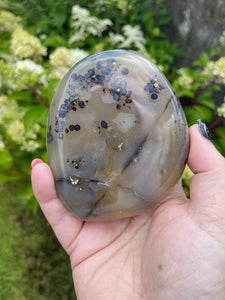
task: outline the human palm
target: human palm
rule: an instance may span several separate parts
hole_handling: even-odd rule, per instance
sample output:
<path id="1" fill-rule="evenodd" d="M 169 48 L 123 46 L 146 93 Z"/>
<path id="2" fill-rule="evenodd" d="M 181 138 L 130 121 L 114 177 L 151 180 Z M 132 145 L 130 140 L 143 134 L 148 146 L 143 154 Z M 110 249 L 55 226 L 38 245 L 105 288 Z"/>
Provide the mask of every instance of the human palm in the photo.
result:
<path id="1" fill-rule="evenodd" d="M 200 135 L 197 126 L 193 126 L 190 131 L 191 143 L 189 158 L 189 165 L 195 174 L 192 180 L 191 189 L 191 200 L 187 200 L 179 183 L 170 191 L 159 206 L 138 216 L 115 221 L 101 222 L 85 222 L 73 216 L 64 206 L 57 196 L 50 168 L 45 164 L 41 163 L 33 168 L 32 179 L 34 192 L 44 212 L 61 244 L 70 256 L 75 287 L 78 299 L 125 299 L 173 300 L 178 299 L 187 300 L 196 299 L 225 300 L 225 222 L 223 221 L 225 213 L 225 193 L 224 189 L 225 177 L 225 160 L 215 149 L 212 144 Z"/>

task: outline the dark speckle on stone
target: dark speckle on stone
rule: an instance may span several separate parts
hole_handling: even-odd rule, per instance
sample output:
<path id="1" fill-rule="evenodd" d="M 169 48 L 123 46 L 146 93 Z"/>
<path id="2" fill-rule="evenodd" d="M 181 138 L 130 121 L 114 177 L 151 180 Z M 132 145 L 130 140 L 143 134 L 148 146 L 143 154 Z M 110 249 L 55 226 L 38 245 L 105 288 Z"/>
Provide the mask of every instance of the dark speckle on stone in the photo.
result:
<path id="1" fill-rule="evenodd" d="M 65 118 L 66 114 L 67 114 L 67 110 L 63 110 L 61 108 L 58 112 L 59 117 L 61 118 Z"/>
<path id="2" fill-rule="evenodd" d="M 104 79 L 105 81 L 105 76 L 101 75 L 97 74 L 99 75 L 96 75 L 96 79 L 97 79 L 96 83 L 99 84 L 103 85 Z"/>
<path id="3" fill-rule="evenodd" d="M 83 109 L 85 106 L 85 105 L 84 101 L 78 101 L 78 103 L 79 107 Z"/>
<path id="4" fill-rule="evenodd" d="M 57 132 L 63 132 L 64 130 L 65 122 L 64 121 L 60 121 L 58 122 L 57 120 L 55 130 Z"/>
<path id="5" fill-rule="evenodd" d="M 129 72 L 128 68 L 123 68 L 121 72 L 123 75 L 127 75 Z"/>
<path id="6" fill-rule="evenodd" d="M 106 129 L 107 127 L 108 129 L 108 125 L 107 122 L 103 120 L 102 122 L 101 120 L 101 127 Z"/>
<path id="7" fill-rule="evenodd" d="M 70 96 L 69 99 L 68 99 L 71 104 L 74 105 L 77 103 L 77 98 L 79 97 L 74 96 Z"/>
<path id="8" fill-rule="evenodd" d="M 69 128 L 70 131 L 79 131 L 80 129 L 80 125 L 78 124 L 74 125 L 70 125 Z"/>
<path id="9" fill-rule="evenodd" d="M 158 95 L 155 93 L 152 93 L 151 97 L 154 101 L 155 100 L 158 98 Z"/>
<path id="10" fill-rule="evenodd" d="M 127 83 L 124 79 L 120 78 L 117 78 L 111 85 L 112 89 L 113 88 L 110 92 L 114 99 L 115 100 L 117 101 L 120 100 L 121 95 L 126 95 L 127 91 L 126 89 Z"/>
<path id="11" fill-rule="evenodd" d="M 129 90 L 126 96 L 129 98 L 131 97 L 132 93 L 132 92 L 133 91 Z"/>
<path id="12" fill-rule="evenodd" d="M 51 133 L 51 126 L 48 126 L 47 129 L 47 143 L 49 144 L 51 141 L 52 143 L 53 137 Z"/>
<path id="13" fill-rule="evenodd" d="M 80 130 L 80 125 L 78 124 L 75 125 L 75 130 L 78 131 Z"/>
<path id="14" fill-rule="evenodd" d="M 120 104 L 117 104 L 116 107 L 118 110 L 122 107 L 121 106 Z"/>
<path id="15" fill-rule="evenodd" d="M 92 69 L 89 69 L 88 72 L 88 76 L 91 77 L 95 75 L 95 71 L 93 67 Z"/>
<path id="16" fill-rule="evenodd" d="M 74 131 L 75 130 L 75 126 L 74 125 L 70 125 L 69 128 L 70 131 Z"/>

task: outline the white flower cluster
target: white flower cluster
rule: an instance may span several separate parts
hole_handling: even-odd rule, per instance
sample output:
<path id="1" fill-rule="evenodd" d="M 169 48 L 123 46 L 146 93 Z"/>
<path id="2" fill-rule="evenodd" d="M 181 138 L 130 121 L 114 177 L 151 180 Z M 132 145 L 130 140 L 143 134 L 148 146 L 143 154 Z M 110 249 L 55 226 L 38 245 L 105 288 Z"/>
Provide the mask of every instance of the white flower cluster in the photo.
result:
<path id="1" fill-rule="evenodd" d="M 11 13 L 7 11 L 2 10 L 0 13 L 0 30 L 11 32 L 13 32 L 16 27 L 20 26 L 19 23 L 21 19 L 22 18 L 18 17 Z"/>
<path id="2" fill-rule="evenodd" d="M 206 66 L 203 72 L 204 74 L 209 76 L 214 77 L 216 78 L 216 82 L 220 83 L 225 84 L 225 56 L 221 56 L 217 61 L 210 61 Z"/>
<path id="3" fill-rule="evenodd" d="M 102 37 L 102 32 L 107 29 L 107 27 L 112 25 L 112 24 L 111 20 L 107 19 L 100 19 L 94 16 L 91 16 L 89 11 L 87 9 L 83 8 L 78 5 L 74 5 L 72 8 L 72 17 L 73 23 L 72 21 L 71 27 L 75 29 L 75 33 L 72 36 L 69 41 L 70 44 L 74 42 L 86 40 L 84 39 L 90 35 Z"/>
<path id="4" fill-rule="evenodd" d="M 31 72 L 39 75 L 45 72 L 44 68 L 39 64 L 37 64 L 33 61 L 29 59 L 25 59 L 23 60 L 17 60 L 16 65 L 16 70 L 22 70 Z"/>
<path id="5" fill-rule="evenodd" d="M 12 34 L 11 45 L 10 47 L 15 56 L 21 59 L 26 58 L 38 56 L 45 56 L 47 53 L 47 49 L 41 45 L 41 44 L 40 40 L 36 37 L 30 34 L 21 27 L 19 26 L 14 30 Z"/>
<path id="6" fill-rule="evenodd" d="M 116 34 L 111 32 L 109 35 L 110 35 L 110 40 L 109 38 L 110 43 L 114 46 L 116 46 L 119 48 L 129 48 L 134 47 L 141 52 L 144 52 L 145 50 L 145 45 L 144 47 L 145 41 L 144 36 L 139 25 L 137 25 L 133 27 L 130 25 L 124 25 L 122 28 L 123 35 L 121 34 Z"/>
<path id="7" fill-rule="evenodd" d="M 54 68 L 51 77 L 58 78 L 62 78 L 71 66 L 79 61 L 88 55 L 89 55 L 89 53 L 85 51 L 78 48 L 74 49 L 69 49 L 65 47 L 59 47 L 55 49 L 55 50 L 50 56 L 50 62 Z"/>
<path id="8" fill-rule="evenodd" d="M 189 75 L 187 73 L 185 70 L 186 69 L 180 68 L 182 69 L 177 70 L 178 77 L 177 80 L 177 84 L 181 87 L 185 89 L 189 89 L 191 86 L 193 82 L 193 78 Z"/>
<path id="9" fill-rule="evenodd" d="M 225 118 L 225 99 L 224 97 L 224 101 L 221 106 L 217 108 L 217 112 L 218 116 L 221 116 Z"/>
<path id="10" fill-rule="evenodd" d="M 44 68 L 40 65 L 29 59 L 20 60 L 14 58 L 14 60 L 5 60 L 5 61 L 0 59 L 0 87 L 1 85 L 1 80 L 3 85 L 3 82 L 7 88 L 9 92 L 16 89 L 20 89 L 27 88 L 27 84 L 30 83 L 34 84 L 35 83 L 40 83 L 44 85 L 45 86 L 49 85 L 48 84 L 45 72 L 46 72 Z"/>
<path id="11" fill-rule="evenodd" d="M 15 73 L 18 77 L 22 78 L 24 77 L 25 81 L 27 77 L 34 80 L 35 81 L 37 81 L 45 86 L 49 85 L 48 84 L 45 72 L 45 69 L 40 65 L 29 59 L 26 59 L 22 60 L 17 60 L 15 66 Z M 42 73 L 42 77 L 37 75 L 41 75 Z M 26 81 L 25 84 L 26 86 Z"/>
<path id="12" fill-rule="evenodd" d="M 16 101 L 8 98 L 6 95 L 0 95 L 0 124 L 4 126 L 7 133 L 11 140 L 19 144 L 20 146 L 20 150 L 24 150 L 28 152 L 33 152 L 38 149 L 40 145 L 36 140 L 37 138 L 37 134 L 40 130 L 40 125 L 36 124 L 32 130 L 25 137 L 25 133 L 23 121 L 24 111 L 20 110 L 18 105 Z M 0 137 L 0 147 L 4 147 L 4 141 Z M 4 121 L 7 119 L 7 122 Z"/>

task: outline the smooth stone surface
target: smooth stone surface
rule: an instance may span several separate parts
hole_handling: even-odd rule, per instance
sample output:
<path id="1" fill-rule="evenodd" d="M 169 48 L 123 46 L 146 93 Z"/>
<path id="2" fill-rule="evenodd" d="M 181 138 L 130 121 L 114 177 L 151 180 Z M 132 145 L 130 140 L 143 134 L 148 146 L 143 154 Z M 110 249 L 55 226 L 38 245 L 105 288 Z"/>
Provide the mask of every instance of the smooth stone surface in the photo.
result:
<path id="1" fill-rule="evenodd" d="M 189 149 L 188 129 L 185 117 L 180 103 L 166 78 L 151 61 L 135 52 L 123 50 L 111 50 L 87 57 L 71 68 L 60 84 L 51 104 L 49 115 L 47 139 L 49 162 L 53 173 L 58 194 L 66 206 L 79 217 L 86 220 L 103 220 L 116 219 L 136 215 L 156 205 L 166 193 L 177 181 L 180 177 L 184 168 Z"/>

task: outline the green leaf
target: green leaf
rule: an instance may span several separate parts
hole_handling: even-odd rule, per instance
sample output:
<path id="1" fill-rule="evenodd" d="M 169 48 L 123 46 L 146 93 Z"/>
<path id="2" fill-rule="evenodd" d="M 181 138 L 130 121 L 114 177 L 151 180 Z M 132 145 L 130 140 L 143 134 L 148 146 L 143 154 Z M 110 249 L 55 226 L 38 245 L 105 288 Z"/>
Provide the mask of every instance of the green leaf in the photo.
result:
<path id="1" fill-rule="evenodd" d="M 43 45 L 47 47 L 58 47 L 59 45 L 62 46 L 67 46 L 67 44 L 66 40 L 61 37 L 58 35 L 53 33 L 49 36 L 43 41 Z"/>
<path id="2" fill-rule="evenodd" d="M 12 92 L 8 97 L 11 99 L 23 102 L 26 102 L 31 100 L 33 95 L 31 90 L 27 89 L 28 90 L 22 90 L 18 91 L 18 90 Z"/>
<path id="3" fill-rule="evenodd" d="M 189 126 L 190 126 L 197 123 L 197 121 L 200 117 L 199 113 L 193 108 L 195 107 L 186 106 L 185 108 L 184 106 L 184 110 L 187 120 Z"/>
<path id="4" fill-rule="evenodd" d="M 53 78 L 48 81 L 48 87 L 42 90 L 42 93 L 43 97 L 44 97 L 49 100 L 49 102 L 51 101 L 55 93 L 60 81 L 60 79 Z"/>
<path id="5" fill-rule="evenodd" d="M 193 107 L 195 111 L 199 114 L 199 118 L 203 120 L 204 122 L 209 123 L 212 121 L 212 111 L 209 109 L 203 106 L 199 105 L 196 105 Z"/>
<path id="6" fill-rule="evenodd" d="M 7 149 L 7 148 L 4 147 L 2 151 L 0 151 L 0 169 L 3 170 L 7 170 L 11 169 L 13 161 L 13 159 L 10 153 Z"/>
<path id="7" fill-rule="evenodd" d="M 165 25 L 166 25 L 170 23 L 172 19 L 171 18 L 169 15 L 164 15 L 166 16 L 162 16 L 159 18 L 158 25 L 162 26 Z"/>
<path id="8" fill-rule="evenodd" d="M 212 91 L 207 90 L 205 91 L 204 91 L 199 95 L 198 99 L 198 103 L 203 105 L 211 109 L 215 109 L 216 108 L 215 101 L 212 97 L 211 92 Z"/>
<path id="9" fill-rule="evenodd" d="M 190 99 L 194 98 L 195 94 L 194 91 L 187 89 L 184 88 L 180 90 L 177 89 L 176 92 L 179 98 L 186 97 L 190 98 Z"/>
<path id="10" fill-rule="evenodd" d="M 215 128 L 217 129 L 215 130 L 218 135 L 225 140 L 225 128 L 223 127 L 217 127 L 219 128 Z"/>
<path id="11" fill-rule="evenodd" d="M 10 175 L 2 173 L 0 173 L 0 184 L 4 183 L 5 182 L 20 180 L 21 179 L 19 175 L 12 175 L 14 174 Z"/>
<path id="12" fill-rule="evenodd" d="M 65 13 L 66 12 L 60 11 L 56 11 L 54 14 L 53 22 L 52 20 L 54 26 L 58 28 L 61 28 L 65 22 L 67 17 Z"/>
<path id="13" fill-rule="evenodd" d="M 206 66 L 209 61 L 209 55 L 207 53 L 203 52 L 200 57 L 200 59 L 195 61 L 193 64 L 195 66 L 204 66 L 202 67 Z"/>
<path id="14" fill-rule="evenodd" d="M 27 110 L 25 114 L 23 119 L 25 131 L 25 135 L 27 135 L 28 134 L 30 130 L 32 130 L 34 126 L 38 123 L 43 124 L 43 125 L 47 123 L 48 111 L 47 107 L 43 106 L 34 106 Z"/>

